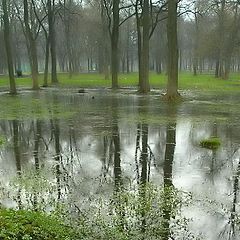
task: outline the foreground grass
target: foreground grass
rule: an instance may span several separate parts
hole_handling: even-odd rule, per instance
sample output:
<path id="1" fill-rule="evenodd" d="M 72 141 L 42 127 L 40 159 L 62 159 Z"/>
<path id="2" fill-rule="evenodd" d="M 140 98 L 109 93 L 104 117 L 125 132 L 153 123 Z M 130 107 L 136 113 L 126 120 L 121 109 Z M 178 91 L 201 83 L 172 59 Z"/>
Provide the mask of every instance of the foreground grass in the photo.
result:
<path id="1" fill-rule="evenodd" d="M 191 89 L 200 90 L 228 91 L 240 91 L 240 74 L 233 73 L 229 80 L 216 79 L 213 74 L 204 74 L 196 76 L 193 76 L 192 73 L 179 73 L 179 88 L 182 90 L 193 90 Z M 102 88 L 111 87 L 111 80 L 105 80 L 103 75 L 99 74 L 91 73 L 85 73 L 74 75 L 70 78 L 68 73 L 62 73 L 58 75 L 61 88 L 62 87 L 95 88 Z M 119 74 L 119 87 L 133 87 L 137 88 L 138 84 L 138 73 L 133 73 L 129 74 Z M 157 75 L 156 73 L 150 73 L 150 82 L 151 88 L 162 89 L 166 89 L 167 78 L 166 74 Z M 30 77 L 25 77 L 23 78 L 17 78 L 16 81 L 18 87 L 31 87 L 32 82 Z M 0 87 L 8 88 L 8 80 L 7 76 L 0 76 Z M 42 84 L 44 76 L 40 75 L 39 83 Z"/>

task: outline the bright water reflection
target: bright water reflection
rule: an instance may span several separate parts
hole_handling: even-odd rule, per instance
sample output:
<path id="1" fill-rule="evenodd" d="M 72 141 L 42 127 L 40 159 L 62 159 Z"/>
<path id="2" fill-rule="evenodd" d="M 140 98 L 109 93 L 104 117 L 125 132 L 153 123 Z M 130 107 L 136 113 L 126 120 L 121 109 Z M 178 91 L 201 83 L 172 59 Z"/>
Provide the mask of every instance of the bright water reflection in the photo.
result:
<path id="1" fill-rule="evenodd" d="M 1 195 L 2 204 L 8 206 L 48 209 L 59 202 L 67 202 L 77 209 L 85 208 L 91 199 L 101 197 L 108 198 L 112 193 L 139 183 L 142 187 L 149 181 L 159 186 L 176 187 L 192 196 L 190 203 L 182 206 L 183 215 L 189 220 L 189 227 L 193 235 L 206 239 L 239 239 L 239 203 L 240 145 L 239 116 L 236 110 L 236 104 L 240 97 L 216 97 L 215 101 L 211 100 L 215 96 L 198 96 L 184 102 L 174 105 L 170 105 L 160 100 L 158 94 L 145 97 L 132 94 L 124 94 L 120 93 L 112 94 L 106 91 L 93 91 L 84 95 L 76 94 L 72 91 L 60 92 L 41 92 L 37 96 L 26 93 L 29 99 L 47 100 L 51 104 L 61 103 L 61 111 L 70 111 L 74 113 L 71 117 L 61 116 L 53 110 L 52 117 L 31 117 L 16 119 L 6 115 L 6 119 L 0 120 L 0 134 L 6 137 L 6 143 L 0 147 Z M 164 223 L 164 229 L 162 239 L 168 239 L 172 234 L 171 225 L 173 209 L 163 207 Z M 212 136 L 218 136 L 222 142 L 219 150 L 209 150 L 199 147 L 199 141 Z M 144 232 L 145 223 L 143 211 L 141 226 Z M 181 239 L 190 239 L 190 237 L 177 236 Z M 166 196 L 166 203 L 171 200 Z M 144 194 L 144 188 L 139 191 Z"/>

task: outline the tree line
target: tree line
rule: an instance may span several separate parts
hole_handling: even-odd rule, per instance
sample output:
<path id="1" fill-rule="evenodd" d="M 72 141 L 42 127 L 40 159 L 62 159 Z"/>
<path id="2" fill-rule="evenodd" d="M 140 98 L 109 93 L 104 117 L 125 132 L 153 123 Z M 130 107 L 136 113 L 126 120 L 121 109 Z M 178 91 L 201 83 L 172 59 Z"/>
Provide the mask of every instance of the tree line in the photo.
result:
<path id="1" fill-rule="evenodd" d="M 48 76 L 51 72 L 51 84 L 58 84 L 57 72 L 68 72 L 71 78 L 73 74 L 85 71 L 90 72 L 98 72 L 104 75 L 106 80 L 111 77 L 113 90 L 119 88 L 118 77 L 119 72 L 128 73 L 138 71 L 139 75 L 139 92 L 146 93 L 150 92 L 149 77 L 149 71 L 155 71 L 160 74 L 165 71 L 168 75 L 167 94 L 168 98 L 175 98 L 178 94 L 178 71 L 192 71 L 194 75 L 206 72 L 212 72 L 218 78 L 228 79 L 231 71 L 240 71 L 239 50 L 239 2 L 222 0 L 195 0 L 191 1 L 163 0 L 84 0 L 1 0 L 2 21 L 0 32 L 0 72 L 5 74 L 8 69 L 10 81 L 10 92 L 16 94 L 15 73 L 23 70 L 31 72 L 33 89 L 39 89 L 39 72 L 44 72 L 44 79 L 43 86 L 48 86 L 49 82 Z"/>

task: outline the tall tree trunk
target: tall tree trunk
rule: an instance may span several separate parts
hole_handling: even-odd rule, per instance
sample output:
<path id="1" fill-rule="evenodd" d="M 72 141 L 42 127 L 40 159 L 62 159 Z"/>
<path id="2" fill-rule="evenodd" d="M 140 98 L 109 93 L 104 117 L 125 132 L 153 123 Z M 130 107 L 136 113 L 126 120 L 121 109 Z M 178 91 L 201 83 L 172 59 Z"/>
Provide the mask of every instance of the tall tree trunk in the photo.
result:
<path id="1" fill-rule="evenodd" d="M 30 61 L 32 77 L 32 85 L 34 90 L 38 90 L 39 89 L 38 76 L 38 67 L 37 50 L 36 39 L 33 32 L 32 33 L 33 29 L 31 29 L 29 21 L 30 21 L 29 16 L 29 5 L 27 0 L 24 0 L 24 21 L 26 32 L 26 37 L 28 48 Z"/>
<path id="2" fill-rule="evenodd" d="M 57 71 L 57 65 L 56 46 L 56 42 L 55 23 L 55 0 L 48 0 L 48 15 L 49 33 L 50 46 L 51 58 L 51 65 L 52 69 L 51 74 L 51 83 L 54 84 L 58 84 Z"/>
<path id="3" fill-rule="evenodd" d="M 167 90 L 167 94 L 166 96 L 168 100 L 173 100 L 179 96 L 178 89 L 178 50 L 177 29 L 177 11 L 178 1 L 176 0 L 168 0 L 168 11 L 167 30 L 168 50 L 168 77 Z"/>
<path id="4" fill-rule="evenodd" d="M 120 9 L 119 8 L 120 0 L 114 0 L 113 3 L 113 23 L 111 37 L 111 46 L 112 52 L 111 52 L 112 72 L 112 89 L 117 89 L 118 87 L 118 77 L 119 59 L 118 47 L 119 39 L 119 21 L 120 23 L 119 17 L 119 13 Z"/>
<path id="5" fill-rule="evenodd" d="M 8 13 L 7 4 L 6 0 L 2 0 L 3 13 L 4 29 L 4 39 L 6 51 L 8 68 L 9 76 L 10 90 L 10 94 L 15 94 L 17 93 L 15 80 L 14 75 L 14 71 L 12 54 L 11 43 L 11 38 L 10 29 L 9 18 Z"/>
<path id="6" fill-rule="evenodd" d="M 144 0 L 143 4 L 142 15 L 141 17 L 137 15 L 138 38 L 138 48 L 139 54 L 138 52 L 139 60 L 139 92 L 145 94 L 149 92 L 150 91 L 149 78 L 149 39 L 150 23 L 149 0 Z"/>
<path id="7" fill-rule="evenodd" d="M 45 55 L 45 60 L 44 75 L 44 81 L 43 86 L 46 87 L 48 86 L 48 77 L 49 61 L 49 47 L 50 43 L 49 38 L 50 37 L 46 36 L 46 47 L 45 52 L 46 50 Z"/>
<path id="8" fill-rule="evenodd" d="M 142 40 L 143 38 L 141 55 L 142 71 L 142 76 L 140 84 L 140 92 L 143 93 L 147 93 L 150 91 L 149 78 L 149 34 L 150 22 L 149 4 L 149 0 L 144 0 L 143 11 L 143 33 Z"/>

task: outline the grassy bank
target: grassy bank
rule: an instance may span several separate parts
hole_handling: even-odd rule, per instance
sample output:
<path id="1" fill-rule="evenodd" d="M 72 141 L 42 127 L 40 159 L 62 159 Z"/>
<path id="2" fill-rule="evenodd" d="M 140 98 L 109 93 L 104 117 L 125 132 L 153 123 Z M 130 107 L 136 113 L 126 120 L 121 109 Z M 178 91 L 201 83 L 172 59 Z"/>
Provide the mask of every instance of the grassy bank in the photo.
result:
<path id="1" fill-rule="evenodd" d="M 193 89 L 200 90 L 206 90 L 229 91 L 240 91 L 240 74 L 232 74 L 229 80 L 216 79 L 213 74 L 204 74 L 196 76 L 193 76 L 192 73 L 180 73 L 179 78 L 179 88 L 182 90 L 189 90 Z M 75 87 L 92 88 L 107 87 L 111 87 L 111 80 L 105 80 L 103 75 L 92 73 L 86 73 L 74 75 L 70 78 L 68 73 L 60 73 L 58 75 L 60 86 L 65 87 Z M 120 74 L 119 79 L 119 83 L 120 87 L 137 87 L 138 83 L 138 73 L 132 73 L 130 74 Z M 162 89 L 166 89 L 167 76 L 164 74 L 158 75 L 155 73 L 150 73 L 150 84 L 152 88 Z M 21 78 L 16 78 L 16 82 L 18 87 L 31 87 L 31 77 L 25 77 Z M 0 76 L 0 88 L 8 87 L 8 76 Z M 43 77 L 41 74 L 39 78 L 40 86 L 43 81 Z"/>

